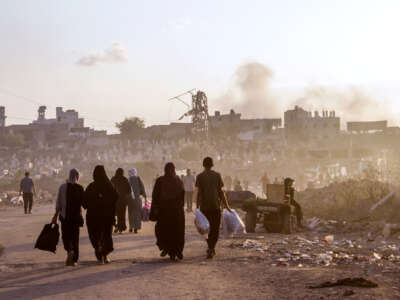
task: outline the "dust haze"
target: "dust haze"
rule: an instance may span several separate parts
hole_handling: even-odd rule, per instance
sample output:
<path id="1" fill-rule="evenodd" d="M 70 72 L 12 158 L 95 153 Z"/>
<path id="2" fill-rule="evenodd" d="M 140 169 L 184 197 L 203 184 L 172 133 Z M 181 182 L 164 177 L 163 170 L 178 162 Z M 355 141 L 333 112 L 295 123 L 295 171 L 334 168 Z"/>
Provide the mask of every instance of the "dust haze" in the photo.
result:
<path id="1" fill-rule="evenodd" d="M 273 72 L 269 67 L 257 62 L 253 62 L 239 66 L 235 72 L 233 78 L 233 84 L 224 95 L 217 100 L 218 105 L 224 112 L 232 108 L 241 113 L 246 117 L 256 118 L 257 117 L 262 117 L 273 118 L 280 115 L 281 111 L 281 108 L 277 100 L 280 96 L 269 86 L 273 79 Z"/>
<path id="2" fill-rule="evenodd" d="M 274 73 L 271 68 L 258 62 L 251 62 L 239 66 L 234 73 L 232 83 L 226 92 L 216 101 L 218 108 L 227 111 L 232 108 L 236 111 L 242 113 L 244 117 L 249 118 L 261 117 L 268 118 L 272 118 L 281 117 L 283 111 L 293 108 L 296 105 L 300 106 L 309 111 L 335 110 L 337 114 L 344 122 L 351 121 L 364 121 L 387 120 L 392 123 L 396 118 L 392 111 L 390 103 L 377 98 L 372 94 L 360 87 L 352 86 L 341 88 L 336 88 L 328 86 L 318 85 L 307 86 L 303 90 L 295 92 L 289 99 L 287 92 L 273 87 Z"/>

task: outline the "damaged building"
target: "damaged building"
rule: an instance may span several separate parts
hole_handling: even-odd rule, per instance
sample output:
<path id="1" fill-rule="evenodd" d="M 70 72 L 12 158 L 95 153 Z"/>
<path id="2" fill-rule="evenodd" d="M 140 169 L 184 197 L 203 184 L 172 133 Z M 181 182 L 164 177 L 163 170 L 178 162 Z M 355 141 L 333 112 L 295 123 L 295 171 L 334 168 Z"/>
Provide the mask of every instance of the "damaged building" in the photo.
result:
<path id="1" fill-rule="evenodd" d="M 40 106 L 38 110 L 38 118 L 29 124 L 19 124 L 6 126 L 5 122 L 6 118 L 5 113 L 5 107 L 0 107 L 0 127 L 3 128 L 2 134 L 22 135 L 25 141 L 32 144 L 42 146 L 68 141 L 72 137 L 83 137 L 88 138 L 94 136 L 107 136 L 107 131 L 98 131 L 84 126 L 84 118 L 79 117 L 79 113 L 74 110 L 68 110 L 64 111 L 62 107 L 56 107 L 56 118 L 46 118 L 47 106 Z"/>
<path id="2" fill-rule="evenodd" d="M 287 110 L 284 114 L 284 120 L 285 136 L 290 139 L 296 138 L 301 139 L 312 139 L 316 140 L 327 139 L 334 139 L 340 134 L 340 118 L 336 116 L 335 111 L 322 111 L 321 115 L 317 110 L 313 113 L 305 110 L 299 106 L 295 106 L 293 110 Z"/>

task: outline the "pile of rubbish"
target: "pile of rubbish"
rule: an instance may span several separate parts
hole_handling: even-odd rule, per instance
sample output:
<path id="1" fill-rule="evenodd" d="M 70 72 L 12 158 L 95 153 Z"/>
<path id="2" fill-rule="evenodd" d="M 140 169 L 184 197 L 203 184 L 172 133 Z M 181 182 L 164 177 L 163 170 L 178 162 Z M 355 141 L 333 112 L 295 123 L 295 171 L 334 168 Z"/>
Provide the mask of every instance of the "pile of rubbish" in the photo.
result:
<path id="1" fill-rule="evenodd" d="M 343 265 L 369 265 L 374 264 L 380 267 L 390 267 L 390 264 L 396 264 L 400 263 L 400 239 L 394 240 L 390 242 L 382 240 L 380 243 L 371 244 L 364 240 L 353 240 L 344 238 L 336 241 L 332 234 L 327 236 L 315 237 L 312 239 L 308 239 L 301 236 L 292 236 L 273 241 L 268 240 L 262 236 L 251 239 L 247 239 L 241 242 L 236 242 L 231 244 L 231 248 L 237 248 L 249 251 L 255 251 L 262 255 L 271 262 L 271 266 L 292 267 L 328 266 Z"/>
<path id="2" fill-rule="evenodd" d="M 6 192 L 0 193 L 0 206 L 22 206 L 24 202 L 23 201 L 23 197 L 19 195 L 19 193 L 15 191 L 10 191 Z M 36 204 L 44 204 L 53 203 L 55 200 L 55 196 L 53 195 L 49 192 L 45 190 L 41 190 L 37 192 L 37 197 L 33 197 Z"/>
<path id="3" fill-rule="evenodd" d="M 395 218 L 398 216 L 392 212 L 393 210 L 400 207 L 400 194 L 397 195 L 395 187 L 379 181 L 363 180 L 348 180 L 341 182 L 335 182 L 325 187 L 317 189 L 307 189 L 298 193 L 297 198 L 303 209 L 305 215 L 315 216 L 326 219 L 330 218 L 335 219 L 343 219 L 349 221 L 364 218 L 372 215 L 377 220 L 382 219 Z"/>

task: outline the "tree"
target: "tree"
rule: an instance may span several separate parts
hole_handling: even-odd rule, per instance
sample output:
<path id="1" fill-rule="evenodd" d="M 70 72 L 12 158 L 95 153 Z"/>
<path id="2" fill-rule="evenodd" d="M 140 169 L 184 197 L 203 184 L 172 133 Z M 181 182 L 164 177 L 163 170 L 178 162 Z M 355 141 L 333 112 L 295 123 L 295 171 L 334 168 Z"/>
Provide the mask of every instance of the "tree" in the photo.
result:
<path id="1" fill-rule="evenodd" d="M 116 127 L 118 128 L 120 132 L 123 136 L 131 138 L 136 136 L 140 134 L 142 130 L 145 126 L 144 120 L 137 117 L 131 117 L 129 118 L 125 118 L 122 122 L 116 123 Z"/>

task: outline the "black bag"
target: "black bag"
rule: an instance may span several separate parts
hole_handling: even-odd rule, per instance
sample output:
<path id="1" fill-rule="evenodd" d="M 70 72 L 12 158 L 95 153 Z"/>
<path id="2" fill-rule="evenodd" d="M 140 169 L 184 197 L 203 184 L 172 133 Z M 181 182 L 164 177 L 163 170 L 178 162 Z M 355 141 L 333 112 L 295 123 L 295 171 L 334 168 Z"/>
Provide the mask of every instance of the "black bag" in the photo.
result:
<path id="1" fill-rule="evenodd" d="M 34 248 L 38 248 L 38 249 L 51 252 L 56 253 L 56 249 L 59 239 L 60 234 L 59 232 L 59 228 L 58 224 L 46 224 L 40 234 L 37 240 Z"/>

